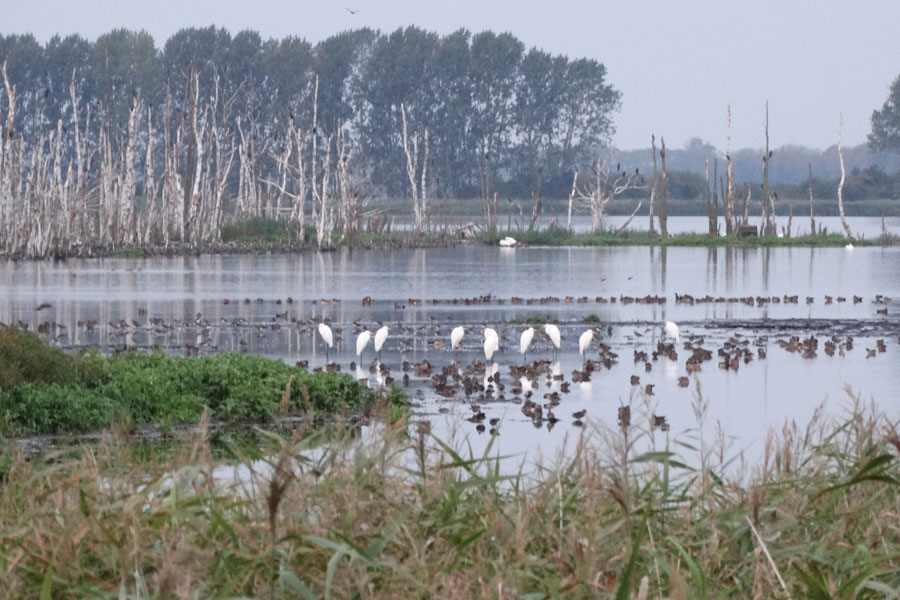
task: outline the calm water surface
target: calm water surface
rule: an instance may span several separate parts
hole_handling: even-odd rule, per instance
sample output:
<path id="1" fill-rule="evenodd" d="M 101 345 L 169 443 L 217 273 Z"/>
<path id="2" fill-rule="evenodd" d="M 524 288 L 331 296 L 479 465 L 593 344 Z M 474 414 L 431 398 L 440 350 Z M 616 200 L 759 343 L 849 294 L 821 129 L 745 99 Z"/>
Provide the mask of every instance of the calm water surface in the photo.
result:
<path id="1" fill-rule="evenodd" d="M 900 416 L 896 393 L 900 386 L 900 248 L 782 248 L 760 249 L 698 248 L 505 248 L 473 246 L 469 247 L 382 251 L 341 251 L 323 254 L 72 260 L 63 263 L 9 262 L 0 264 L 0 322 L 23 322 L 65 347 L 159 346 L 174 353 L 243 350 L 294 361 L 309 360 L 311 368 L 325 363 L 324 349 L 312 323 L 326 317 L 340 339 L 328 357 L 350 372 L 357 332 L 387 324 L 392 329 L 381 359 L 399 381 L 402 362 L 430 361 L 436 372 L 457 358 L 464 365 L 483 358 L 481 328 L 485 323 L 501 332 L 500 352 L 494 357 L 503 387 L 490 400 L 460 393 L 452 400 L 435 394 L 427 376 L 409 370 L 416 412 L 444 436 L 451 428 L 469 436 L 476 450 L 489 439 L 463 418 L 472 415 L 470 404 L 475 401 L 489 418 L 501 418 L 497 446 L 503 454 L 552 453 L 583 430 L 572 425 L 574 411 L 587 410 L 587 422 L 615 423 L 618 406 L 632 402 L 638 419 L 650 412 L 666 416 L 674 434 L 696 428 L 697 381 L 708 406 L 703 429 L 721 426 L 740 448 L 759 449 L 767 429 L 793 419 L 803 424 L 823 401 L 837 414 L 848 405 L 845 384 L 895 417 Z M 554 411 L 560 421 L 549 431 L 545 420 L 538 428 L 514 400 L 509 365 L 523 363 L 517 344 L 526 319 L 543 318 L 559 324 L 564 344 L 557 354 L 539 333 L 527 358 L 553 360 L 552 369 L 569 381 L 582 364 L 577 341 L 589 316 L 598 318 L 602 341 L 618 356 L 616 365 L 593 372 L 590 382 L 573 383 Z M 661 322 L 677 321 L 683 338 L 714 352 L 686 389 L 677 385 L 691 351 L 677 345 L 678 361 L 661 356 L 651 362 L 651 370 L 633 359 L 635 350 L 651 353 L 664 338 Z M 736 371 L 719 368 L 716 353 L 729 339 L 747 342 L 755 357 Z M 786 351 L 777 342 L 794 336 L 817 338 L 819 346 L 815 359 Z M 827 337 L 854 338 L 853 349 L 830 357 L 822 350 Z M 450 329 L 459 324 L 471 328 L 458 355 L 448 350 Z M 559 390 L 560 382 L 540 378 L 531 398 L 544 403 L 543 395 Z M 748 296 L 778 297 L 782 302 L 749 305 L 736 300 Z M 676 294 L 718 298 L 720 302 L 676 303 Z M 628 303 L 629 298 L 649 296 L 665 299 L 664 303 Z M 885 341 L 885 350 L 867 358 L 879 338 Z M 366 369 L 358 374 L 377 386 L 377 377 Z M 366 368 L 374 357 L 370 346 L 363 360 Z M 782 297 L 797 295 L 798 303 L 785 303 Z M 631 386 L 631 375 L 640 376 L 640 386 Z M 598 357 L 596 341 L 588 356 Z"/>

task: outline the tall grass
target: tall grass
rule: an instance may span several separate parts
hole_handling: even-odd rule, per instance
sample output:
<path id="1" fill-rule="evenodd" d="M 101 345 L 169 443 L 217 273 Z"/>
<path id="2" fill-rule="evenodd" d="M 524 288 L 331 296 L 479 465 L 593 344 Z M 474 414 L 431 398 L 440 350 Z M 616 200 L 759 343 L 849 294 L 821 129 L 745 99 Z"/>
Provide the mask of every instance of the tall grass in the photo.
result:
<path id="1" fill-rule="evenodd" d="M 791 424 L 769 435 L 761 456 L 751 464 L 730 461 L 720 441 L 653 430 L 637 404 L 620 413 L 619 427 L 590 426 L 568 459 L 527 469 L 511 469 L 490 444 L 482 454 L 433 437 L 424 423 L 413 430 L 386 428 L 362 440 L 350 433 L 323 446 L 305 436 L 282 437 L 267 433 L 266 460 L 238 459 L 243 475 L 236 483 L 222 477 L 225 460 L 215 457 L 204 435 L 155 461 L 120 439 L 28 460 L 8 454 L 0 496 L 0 593 L 5 597 L 72 597 L 529 598 L 779 598 L 891 598 L 900 582 L 900 531 L 897 457 L 900 441 L 893 422 L 858 401 L 843 419 L 834 420 L 819 412 L 805 428 Z M 702 419 L 703 400 L 694 403 Z"/>

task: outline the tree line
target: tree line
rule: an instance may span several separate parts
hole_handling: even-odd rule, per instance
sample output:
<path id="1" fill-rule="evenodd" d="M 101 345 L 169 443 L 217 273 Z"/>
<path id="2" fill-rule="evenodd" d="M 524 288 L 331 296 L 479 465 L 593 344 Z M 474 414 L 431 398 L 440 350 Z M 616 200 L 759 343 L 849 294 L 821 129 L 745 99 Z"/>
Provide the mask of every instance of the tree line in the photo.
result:
<path id="1" fill-rule="evenodd" d="M 613 131 L 613 114 L 620 106 L 620 93 L 607 82 L 605 65 L 595 60 L 554 55 L 525 45 L 511 33 L 457 31 L 445 36 L 410 26 L 386 34 L 369 29 L 346 31 L 314 44 L 300 38 L 264 39 L 254 30 L 231 35 L 226 29 L 183 28 L 158 47 L 148 32 L 117 29 L 89 41 L 77 35 L 54 37 L 42 45 L 31 35 L 0 35 L 0 62 L 7 61 L 9 80 L 16 86 L 17 106 L 12 133 L 33 141 L 64 123 L 65 132 L 90 109 L 95 116 L 80 134 L 97 140 L 102 126 L 111 127 L 110 143 L 116 148 L 127 128 L 135 97 L 139 97 L 156 132 L 173 135 L 179 123 L 189 119 L 191 72 L 198 72 L 197 94 L 201 104 L 222 100 L 222 125 L 251 137 L 268 152 L 285 149 L 284 128 L 293 123 L 306 127 L 316 120 L 317 132 L 335 136 L 340 129 L 360 171 L 365 173 L 374 193 L 395 196 L 409 195 L 401 136 L 403 107 L 410 131 L 429 131 L 429 187 L 435 196 L 476 196 L 485 193 L 485 182 L 509 195 L 528 196 L 545 183 L 565 190 L 576 166 L 589 164 L 596 150 L 607 143 Z M 74 139 L 66 139 L 61 150 L 68 155 L 74 151 Z M 146 135 L 136 141 L 136 153 L 145 150 Z M 265 161 L 261 168 L 273 173 L 275 161 Z M 142 164 L 136 177 L 143 182 Z M 233 173 L 228 185 L 238 185 Z M 9 110 L 4 97 L 0 109 Z M 164 157 L 154 158 L 160 168 Z"/>

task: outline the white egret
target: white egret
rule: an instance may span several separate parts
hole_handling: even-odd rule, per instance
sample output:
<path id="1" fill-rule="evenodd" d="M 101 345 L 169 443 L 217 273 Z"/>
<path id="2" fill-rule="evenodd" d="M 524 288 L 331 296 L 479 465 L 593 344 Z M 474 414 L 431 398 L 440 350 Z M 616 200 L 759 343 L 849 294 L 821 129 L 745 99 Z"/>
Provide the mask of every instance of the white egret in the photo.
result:
<path id="1" fill-rule="evenodd" d="M 367 331 L 363 331 L 358 335 L 356 343 L 356 352 L 357 356 L 361 359 L 363 351 L 368 344 L 372 336 L 371 332 Z"/>
<path id="2" fill-rule="evenodd" d="M 555 325 L 551 324 L 546 324 L 542 326 L 542 329 L 545 333 L 550 339 L 556 350 L 559 350 L 561 345 L 561 336 L 559 328 Z"/>
<path id="3" fill-rule="evenodd" d="M 456 326 L 451 332 L 450 338 L 452 350 L 458 350 L 461 346 L 462 340 L 465 333 L 465 329 L 461 326 Z"/>
<path id="4" fill-rule="evenodd" d="M 520 351 L 523 355 L 523 360 L 526 355 L 526 353 L 533 339 L 535 332 L 534 327 L 529 327 L 521 333 L 520 340 Z"/>
<path id="5" fill-rule="evenodd" d="M 374 337 L 374 349 L 376 353 L 380 353 L 381 349 L 385 342 L 388 336 L 389 331 L 389 327 L 383 326 L 377 330 Z"/>
<path id="6" fill-rule="evenodd" d="M 484 353 L 486 361 L 490 361 L 494 353 L 498 350 L 499 346 L 499 341 L 498 337 L 492 336 L 485 336 L 484 345 Z"/>
<path id="7" fill-rule="evenodd" d="M 589 329 L 582 333 L 579 339 L 579 351 L 583 358 L 590 344 L 593 339 L 595 332 L 593 329 Z"/>
<path id="8" fill-rule="evenodd" d="M 490 360 L 493 355 L 499 348 L 499 337 L 497 333 L 493 328 L 485 327 L 484 330 L 484 347 L 483 345 L 486 360 Z"/>
<path id="9" fill-rule="evenodd" d="M 665 330 L 667 334 L 673 338 L 676 344 L 679 340 L 679 329 L 676 323 L 669 321 L 665 321 Z"/>
<path id="10" fill-rule="evenodd" d="M 318 324 L 318 332 L 321 337 L 326 345 L 326 363 L 328 360 L 328 349 L 333 347 L 333 334 L 331 328 L 323 322 Z"/>

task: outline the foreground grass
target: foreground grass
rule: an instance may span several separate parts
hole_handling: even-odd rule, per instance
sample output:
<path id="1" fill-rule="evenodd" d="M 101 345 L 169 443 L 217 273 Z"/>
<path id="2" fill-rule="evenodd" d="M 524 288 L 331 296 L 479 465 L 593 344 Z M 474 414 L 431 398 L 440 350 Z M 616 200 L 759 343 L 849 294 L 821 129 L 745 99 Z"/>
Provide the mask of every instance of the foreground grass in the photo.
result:
<path id="1" fill-rule="evenodd" d="M 628 418 L 618 430 L 591 429 L 570 459 L 555 467 L 504 473 L 489 449 L 479 457 L 453 448 L 420 428 L 410 439 L 403 430 L 388 430 L 364 440 L 331 438 L 325 447 L 297 434 L 289 440 L 270 434 L 266 461 L 239 460 L 248 474 L 237 484 L 213 476 L 224 460 L 214 458 L 205 435 L 156 461 L 117 440 L 30 460 L 7 455 L 0 495 L 0 593 L 5 597 L 75 597 L 526 598 L 891 598 L 900 582 L 900 465 L 897 460 L 900 441 L 891 422 L 860 406 L 844 420 L 836 423 L 819 416 L 806 428 L 788 427 L 770 437 L 758 463 L 743 470 L 721 457 L 720 450 L 686 438 L 677 442 Z"/>
<path id="2" fill-rule="evenodd" d="M 36 335 L 17 328 L 2 326 L 0 330 L 0 434 L 14 436 L 92 431 L 116 425 L 128 429 L 149 423 L 165 430 L 182 423 L 197 423 L 206 410 L 216 421 L 267 421 L 278 414 L 358 412 L 371 406 L 376 398 L 350 375 L 335 373 L 312 373 L 260 356 L 231 353 L 185 358 L 160 353 L 142 354 L 133 352 L 107 357 L 94 353 L 72 355 L 48 346 Z M 391 394 L 387 401 L 403 406 L 403 395 Z"/>

